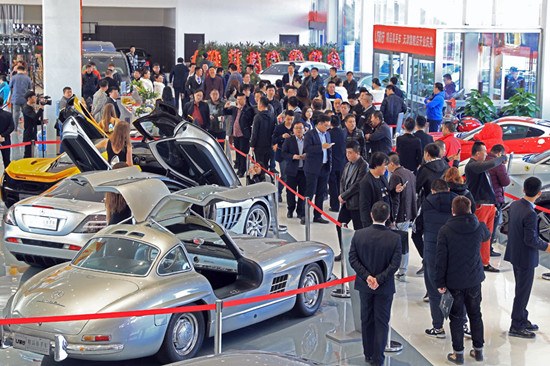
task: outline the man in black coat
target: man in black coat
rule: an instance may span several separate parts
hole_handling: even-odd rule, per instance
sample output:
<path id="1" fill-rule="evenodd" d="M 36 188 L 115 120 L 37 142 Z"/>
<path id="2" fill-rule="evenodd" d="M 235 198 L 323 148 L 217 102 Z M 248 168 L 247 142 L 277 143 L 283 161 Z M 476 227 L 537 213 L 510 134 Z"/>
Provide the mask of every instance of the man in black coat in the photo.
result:
<path id="1" fill-rule="evenodd" d="M 292 124 L 293 135 L 284 140 L 281 151 L 282 158 L 286 161 L 285 173 L 286 181 L 290 188 L 303 196 L 306 194 L 306 180 L 304 170 L 304 162 L 305 158 L 304 147 L 304 137 L 305 129 L 303 121 L 297 121 Z M 299 219 L 304 220 L 305 210 L 305 203 L 303 199 L 298 199 L 298 203 L 296 206 L 296 195 L 287 188 L 287 218 L 292 218 L 295 210 Z"/>
<path id="2" fill-rule="evenodd" d="M 372 155 L 370 163 L 369 170 L 360 182 L 359 193 L 359 208 L 362 225 L 363 228 L 372 225 L 371 217 L 370 213 L 374 204 L 379 201 L 385 201 L 391 208 L 391 201 L 389 193 L 389 185 L 384 175 L 387 169 L 389 159 L 387 155 L 378 151 Z"/>
<path id="3" fill-rule="evenodd" d="M 330 125 L 331 118 L 324 114 L 318 116 L 316 126 L 305 134 L 304 141 L 304 151 L 306 155 L 305 159 L 304 170 L 306 178 L 306 196 L 311 199 L 315 198 L 314 202 L 316 206 L 322 210 L 323 206 L 324 197 L 326 193 L 328 180 L 330 173 L 332 161 L 332 146 L 329 133 L 327 131 Z M 315 209 L 314 214 L 313 222 L 326 224 L 328 221 L 321 217 L 321 214 Z"/>
<path id="4" fill-rule="evenodd" d="M 245 154 L 249 154 L 251 130 L 254 116 L 254 109 L 247 104 L 245 95 L 240 92 L 236 94 L 237 105 L 232 107 L 230 102 L 227 102 L 224 108 L 224 115 L 232 115 L 233 119 L 232 135 L 235 148 Z M 243 177 L 246 171 L 246 157 L 238 153 L 237 152 L 236 157 L 237 173 L 239 177 Z"/>
<path id="5" fill-rule="evenodd" d="M 176 102 L 176 110 L 179 111 L 181 100 L 184 94 L 185 90 L 185 85 L 189 74 L 189 70 L 184 63 L 184 59 L 180 56 L 177 60 L 177 64 L 175 65 L 170 73 L 169 80 L 172 85 L 174 89 L 175 96 Z"/>
<path id="6" fill-rule="evenodd" d="M 368 165 L 361 155 L 361 145 L 356 141 L 349 141 L 346 145 L 346 155 L 348 162 L 343 170 L 340 183 L 340 195 L 338 196 L 341 206 L 337 221 L 347 225 L 352 220 L 354 230 L 358 230 L 362 228 L 361 216 L 359 209 L 359 200 L 360 196 L 359 191 L 360 187 L 360 183 L 367 173 L 368 169 Z M 341 226 L 336 226 L 340 247 L 342 247 Z M 334 260 L 340 260 L 340 254 Z"/>
<path id="7" fill-rule="evenodd" d="M 332 165 L 328 183 L 329 187 L 329 210 L 333 212 L 339 212 L 340 208 L 340 203 L 338 199 L 340 192 L 340 182 L 342 171 L 346 163 L 346 138 L 344 129 L 343 129 L 337 116 L 331 116 L 331 127 L 328 131 L 331 141 L 334 145 L 332 148 Z"/>
<path id="8" fill-rule="evenodd" d="M 399 235 L 389 230 L 384 224 L 390 216 L 390 206 L 384 202 L 378 202 L 373 205 L 370 215 L 372 226 L 356 231 L 352 239 L 349 257 L 350 264 L 357 274 L 354 287 L 359 293 L 361 305 L 361 319 L 364 360 L 374 365 L 384 365 L 384 352 L 387 341 L 392 302 L 395 291 L 394 275 L 398 268 L 401 258 L 401 239 Z"/>
<path id="9" fill-rule="evenodd" d="M 10 134 L 14 131 L 14 126 L 12 114 L 0 108 L 0 146 L 7 146 L 11 145 L 11 141 Z M 4 169 L 9 165 L 11 161 L 10 156 L 11 148 L 6 148 L 1 150 L 2 157 L 3 161 Z M 0 107 L 5 103 L 1 95 L 0 98 Z"/>
<path id="10" fill-rule="evenodd" d="M 407 113 L 407 107 L 403 98 L 401 98 L 395 94 L 395 86 L 390 84 L 386 86 L 386 96 L 383 101 L 381 105 L 380 110 L 384 117 L 384 121 L 389 125 L 393 127 L 397 125 L 398 117 L 400 113 Z"/>
<path id="11" fill-rule="evenodd" d="M 422 141 L 416 136 L 413 133 L 415 126 L 415 121 L 410 117 L 403 122 L 404 134 L 396 138 L 396 151 L 399 155 L 402 166 L 415 173 L 422 163 L 423 154 Z"/>
<path id="12" fill-rule="evenodd" d="M 193 122 L 202 128 L 207 131 L 210 129 L 210 110 L 207 103 L 203 101 L 203 89 L 197 89 L 193 94 L 193 101 L 188 102 L 183 108 L 182 111 L 184 117 L 192 118 Z"/>
<path id="13" fill-rule="evenodd" d="M 34 109 L 37 104 L 37 98 L 35 92 L 29 91 L 24 95 L 27 102 L 23 108 L 22 111 L 24 119 L 24 123 L 23 142 L 29 142 L 37 139 L 37 127 L 41 125 L 44 110 L 44 106 L 39 104 L 37 110 Z M 32 145 L 25 145 L 24 154 L 24 158 L 30 158 L 32 155 Z"/>
<path id="14" fill-rule="evenodd" d="M 447 163 L 440 158 L 440 148 L 434 143 L 427 145 L 424 149 L 424 159 L 425 163 L 419 168 L 416 177 L 416 190 L 419 197 L 419 202 L 422 202 L 425 197 L 430 194 L 432 182 L 436 179 L 442 178 L 444 174 L 449 167 Z"/>
<path id="15" fill-rule="evenodd" d="M 515 294 L 511 316 L 512 320 L 508 335 L 523 338 L 535 338 L 535 332 L 540 328 L 529 321 L 527 308 L 534 278 L 534 270 L 539 264 L 539 251 L 550 252 L 550 245 L 539 238 L 538 216 L 534 208 L 535 202 L 541 195 L 542 182 L 537 177 L 529 177 L 524 182 L 523 187 L 525 196 L 521 199 L 512 203 L 509 210 L 508 242 L 506 248 L 504 259 L 512 263 L 515 281 Z"/>
<path id="16" fill-rule="evenodd" d="M 269 100 L 263 95 L 259 100 L 257 105 L 258 113 L 254 116 L 251 135 L 250 144 L 251 149 L 254 153 L 257 162 L 262 164 L 263 168 L 267 168 L 272 154 L 272 148 L 271 141 L 276 121 L 274 116 L 269 111 Z"/>
<path id="17" fill-rule="evenodd" d="M 283 86 L 286 85 L 292 85 L 293 79 L 294 81 L 294 76 L 298 75 L 295 71 L 296 66 L 294 62 L 290 62 L 287 68 L 287 70 L 288 72 L 283 75 L 282 80 Z"/>
<path id="18" fill-rule="evenodd" d="M 370 148 L 372 153 L 381 152 L 387 155 L 392 151 L 392 133 L 391 129 L 385 121 L 383 116 L 380 111 L 375 111 L 371 116 L 371 125 L 373 129 L 373 132 L 365 135 L 366 141 L 370 143 Z"/>
<path id="19" fill-rule="evenodd" d="M 425 146 L 429 144 L 434 142 L 434 140 L 432 136 L 425 132 L 426 124 L 427 126 L 427 121 L 425 117 L 423 116 L 417 116 L 415 120 L 416 125 L 415 128 L 414 136 L 418 137 L 421 141 L 422 150 L 424 151 Z"/>
<path id="20" fill-rule="evenodd" d="M 462 364 L 464 360 L 464 330 L 465 308 L 470 322 L 472 340 L 474 349 L 469 354 L 478 361 L 482 361 L 484 340 L 483 322 L 481 312 L 481 284 L 485 278 L 483 267 L 480 254 L 481 243 L 491 237 L 485 224 L 479 222 L 476 216 L 471 213 L 471 203 L 469 199 L 463 196 L 456 196 L 452 202 L 452 216 L 439 231 L 437 241 L 435 283 L 441 295 L 449 290 L 454 299 L 449 315 L 453 352 L 447 356 L 449 361 L 458 364 Z"/>
<path id="21" fill-rule="evenodd" d="M 119 93 L 120 89 L 116 86 L 109 89 L 108 90 L 108 95 L 107 99 L 105 103 L 108 104 L 112 104 L 114 108 L 115 112 L 117 118 L 120 118 L 121 114 L 121 112 L 117 102 L 119 97 Z"/>
<path id="22" fill-rule="evenodd" d="M 424 278 L 429 300 L 432 323 L 432 328 L 425 330 L 426 335 L 437 338 L 445 338 L 445 332 L 443 328 L 443 316 L 439 307 L 441 296 L 438 290 L 435 282 L 436 268 L 436 257 L 437 239 L 439 231 L 452 215 L 452 201 L 456 194 L 450 192 L 448 184 L 443 179 L 436 179 L 432 182 L 431 189 L 431 194 L 427 196 L 422 205 L 421 210 L 416 222 L 424 234 L 423 262 L 424 268 Z"/>

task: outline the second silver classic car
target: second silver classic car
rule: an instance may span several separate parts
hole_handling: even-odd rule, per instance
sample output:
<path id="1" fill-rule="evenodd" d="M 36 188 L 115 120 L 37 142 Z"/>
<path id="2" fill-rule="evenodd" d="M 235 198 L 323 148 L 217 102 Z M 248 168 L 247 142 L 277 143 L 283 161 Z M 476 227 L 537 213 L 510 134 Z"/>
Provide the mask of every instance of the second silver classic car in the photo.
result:
<path id="1" fill-rule="evenodd" d="M 95 191 L 119 193 L 123 196 L 134 214 L 137 224 L 109 226 L 96 234 L 69 264 L 61 264 L 45 270 L 25 282 L 10 300 L 4 311 L 4 318 L 14 318 L 166 308 L 190 305 L 213 304 L 217 299 L 236 300 L 301 288 L 322 283 L 331 276 L 334 254 L 328 245 L 312 241 L 291 243 L 278 239 L 260 238 L 242 235 L 232 236 L 217 223 L 203 218 L 189 209 L 193 205 L 207 205 L 220 201 L 236 202 L 261 193 L 262 185 L 221 190 L 217 187 L 201 186 L 171 194 L 162 182 L 152 179 L 135 180 L 124 175 L 125 169 L 84 175 Z M 46 355 L 54 354 L 57 361 L 67 357 L 91 360 L 121 360 L 156 355 L 164 362 L 175 362 L 193 357 L 200 348 L 204 339 L 214 335 L 214 311 L 99 320 L 13 325 L 3 331 L 2 339 L 18 348 Z M 223 308 L 223 331 L 228 332 L 260 322 L 293 309 L 301 316 L 313 315 L 321 305 L 323 290 L 315 290 L 301 294 Z"/>

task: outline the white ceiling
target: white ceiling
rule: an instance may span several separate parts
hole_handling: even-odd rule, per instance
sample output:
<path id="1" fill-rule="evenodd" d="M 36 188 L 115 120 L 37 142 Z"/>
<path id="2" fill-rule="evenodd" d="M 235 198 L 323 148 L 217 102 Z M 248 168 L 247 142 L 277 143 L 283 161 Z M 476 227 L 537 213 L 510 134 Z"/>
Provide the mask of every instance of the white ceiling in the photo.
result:
<path id="1" fill-rule="evenodd" d="M 120 1 L 98 0 L 82 0 L 83 6 L 90 7 L 120 7 L 143 8 L 175 8 L 177 1 L 184 1 L 182 0 L 157 0 L 153 1 L 149 0 L 128 0 Z M 42 0 L 1 0 L 1 4 L 26 5 L 42 5 Z"/>

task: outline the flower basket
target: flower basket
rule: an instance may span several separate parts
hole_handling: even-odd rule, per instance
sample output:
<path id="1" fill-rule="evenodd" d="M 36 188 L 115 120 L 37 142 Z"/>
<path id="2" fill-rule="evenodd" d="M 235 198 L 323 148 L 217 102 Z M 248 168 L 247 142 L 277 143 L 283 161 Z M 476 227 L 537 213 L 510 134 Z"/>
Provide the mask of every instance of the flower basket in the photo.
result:
<path id="1" fill-rule="evenodd" d="M 255 73 L 258 74 L 262 71 L 261 58 L 261 54 L 260 52 L 252 51 L 254 52 L 250 52 L 246 59 L 247 63 L 247 64 L 255 66 L 254 67 Z"/>

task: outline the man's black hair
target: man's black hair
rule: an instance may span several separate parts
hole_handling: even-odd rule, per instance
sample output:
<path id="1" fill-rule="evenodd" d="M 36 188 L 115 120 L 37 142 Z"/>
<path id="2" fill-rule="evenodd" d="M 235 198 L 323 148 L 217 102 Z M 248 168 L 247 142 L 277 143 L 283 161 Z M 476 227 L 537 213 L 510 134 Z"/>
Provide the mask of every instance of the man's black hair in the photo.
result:
<path id="1" fill-rule="evenodd" d="M 238 91 L 235 95 L 235 97 L 245 97 L 245 95 L 242 91 Z"/>
<path id="2" fill-rule="evenodd" d="M 391 84 L 388 84 L 385 89 L 388 90 L 392 90 L 390 91 L 395 92 L 395 86 Z"/>
<path id="3" fill-rule="evenodd" d="M 376 152 L 372 154 L 370 162 L 370 169 L 374 169 L 378 167 L 383 165 L 387 165 L 389 162 L 389 157 L 384 153 L 380 152 Z"/>
<path id="4" fill-rule="evenodd" d="M 448 74 L 444 74 L 443 77 L 445 79 L 452 80 L 452 79 L 451 75 L 447 73 Z"/>
<path id="5" fill-rule="evenodd" d="M 276 86 L 272 84 L 268 84 L 266 88 L 267 89 L 276 89 Z"/>
<path id="6" fill-rule="evenodd" d="M 316 124 L 323 122 L 330 122 L 332 117 L 326 114 L 322 113 L 317 116 L 317 119 L 315 123 Z"/>
<path id="7" fill-rule="evenodd" d="M 72 90 L 72 88 L 68 86 L 65 86 L 62 91 L 63 91 L 64 94 L 67 90 Z"/>
<path id="8" fill-rule="evenodd" d="M 388 156 L 389 158 L 389 162 L 395 164 L 393 165 L 399 166 L 401 165 L 400 160 L 399 154 L 398 154 L 395 152 L 390 152 Z"/>
<path id="9" fill-rule="evenodd" d="M 444 126 L 452 133 L 456 132 L 456 124 L 451 121 L 447 121 L 442 125 Z"/>
<path id="10" fill-rule="evenodd" d="M 234 63 L 230 63 L 228 66 L 228 69 L 232 71 L 237 71 L 237 67 Z"/>
<path id="11" fill-rule="evenodd" d="M 289 105 L 293 107 L 297 107 L 299 103 L 298 99 L 296 98 L 298 97 L 292 97 L 288 98 L 288 103 L 287 101 L 288 105 Z"/>
<path id="12" fill-rule="evenodd" d="M 407 117 L 404 122 L 403 125 L 404 129 L 408 131 L 413 131 L 415 127 L 415 120 L 411 117 Z"/>
<path id="13" fill-rule="evenodd" d="M 501 144 L 496 144 L 491 148 L 490 152 L 494 154 L 502 153 L 503 155 L 505 152 L 505 147 Z"/>
<path id="14" fill-rule="evenodd" d="M 112 91 L 117 90 L 115 91 L 120 91 L 120 88 L 117 86 L 112 86 L 108 89 L 108 93 L 109 95 Z"/>
<path id="15" fill-rule="evenodd" d="M 398 78 L 394 76 L 390 78 L 390 82 L 394 85 L 398 85 Z"/>
<path id="16" fill-rule="evenodd" d="M 336 83 L 333 81 L 329 81 L 327 84 L 327 86 L 331 84 L 334 84 L 336 87 Z"/>
<path id="17" fill-rule="evenodd" d="M 472 148 L 471 153 L 473 157 L 477 152 L 478 152 L 482 151 L 482 147 L 485 146 L 485 143 L 481 141 L 475 141 L 473 145 L 472 144 Z"/>
<path id="18" fill-rule="evenodd" d="M 373 78 L 372 80 L 372 84 L 374 84 L 378 86 L 381 86 L 381 83 L 379 79 L 377 78 Z"/>
<path id="19" fill-rule="evenodd" d="M 424 116 L 418 115 L 415 120 L 416 125 L 420 128 L 422 129 L 426 127 L 427 122 L 426 118 Z"/>
<path id="20" fill-rule="evenodd" d="M 160 64 L 159 63 L 155 63 L 154 62 L 153 67 L 158 66 L 160 67 Z"/>
<path id="21" fill-rule="evenodd" d="M 269 101 L 265 95 L 262 95 L 259 100 L 258 104 L 264 106 L 262 107 L 268 108 L 269 104 Z"/>
<path id="22" fill-rule="evenodd" d="M 434 86 L 436 86 L 434 87 L 440 91 L 443 91 L 444 89 L 443 84 L 439 82 L 436 82 Z"/>
<path id="23" fill-rule="evenodd" d="M 381 123 L 384 122 L 384 117 L 381 111 L 378 110 L 372 113 L 371 117 L 373 116 L 380 120 Z"/>
<path id="24" fill-rule="evenodd" d="M 528 177 L 524 182 L 523 186 L 525 195 L 528 197 L 534 197 L 540 192 L 542 187 L 542 183 L 540 179 L 536 177 Z"/>
<path id="25" fill-rule="evenodd" d="M 352 71 L 348 71 L 346 74 L 347 75 L 351 75 L 349 74 L 353 75 L 353 72 Z"/>
<path id="26" fill-rule="evenodd" d="M 246 68 L 250 68 L 250 69 L 254 70 L 254 65 L 250 64 L 248 64 L 247 63 Z"/>
<path id="27" fill-rule="evenodd" d="M 265 80 L 260 80 L 258 84 L 258 88 L 261 89 L 268 85 L 269 83 L 269 81 Z"/>
<path id="28" fill-rule="evenodd" d="M 331 67 L 330 70 L 332 70 L 336 72 L 337 70 L 337 68 L 335 67 Z"/>
<path id="29" fill-rule="evenodd" d="M 390 215 L 390 207 L 386 202 L 382 201 L 378 201 L 372 206 L 371 213 L 374 222 L 382 223 L 387 221 Z"/>
<path id="30" fill-rule="evenodd" d="M 320 70 L 316 67 L 312 67 L 311 70 L 312 72 L 314 70 L 318 72 Z"/>
<path id="31" fill-rule="evenodd" d="M 351 140 L 346 143 L 346 149 L 351 149 L 355 152 L 357 153 L 361 153 L 361 146 L 359 142 L 355 140 Z"/>
<path id="32" fill-rule="evenodd" d="M 345 124 L 348 120 L 354 118 L 352 119 L 356 119 L 356 116 L 353 114 L 347 114 L 349 115 L 345 116 L 343 121 Z"/>
<path id="33" fill-rule="evenodd" d="M 177 62 L 178 63 L 183 63 L 184 61 L 185 60 L 181 57 L 178 57 Z"/>
<path id="34" fill-rule="evenodd" d="M 290 62 L 288 66 L 292 66 L 292 67 L 296 68 L 296 64 L 294 62 Z"/>
<path id="35" fill-rule="evenodd" d="M 222 72 L 222 74 L 224 70 L 223 67 L 217 67 L 216 69 L 216 73 L 218 73 Z"/>
<path id="36" fill-rule="evenodd" d="M 431 186 L 431 190 L 435 191 L 436 193 L 447 192 L 449 191 L 449 186 L 447 182 L 445 180 L 441 179 L 436 179 L 432 181 Z"/>
<path id="37" fill-rule="evenodd" d="M 242 84 L 241 87 L 241 91 L 244 92 L 246 90 L 250 90 L 252 93 L 252 86 L 249 84 Z"/>
<path id="38" fill-rule="evenodd" d="M 439 158 L 440 152 L 440 148 L 434 143 L 430 143 L 425 146 L 424 151 L 426 154 L 427 152 L 429 156 L 434 159 L 437 158 Z"/>
<path id="39" fill-rule="evenodd" d="M 284 116 L 290 116 L 294 117 L 295 114 L 294 111 L 290 110 L 286 110 L 284 114 L 286 115 Z"/>

